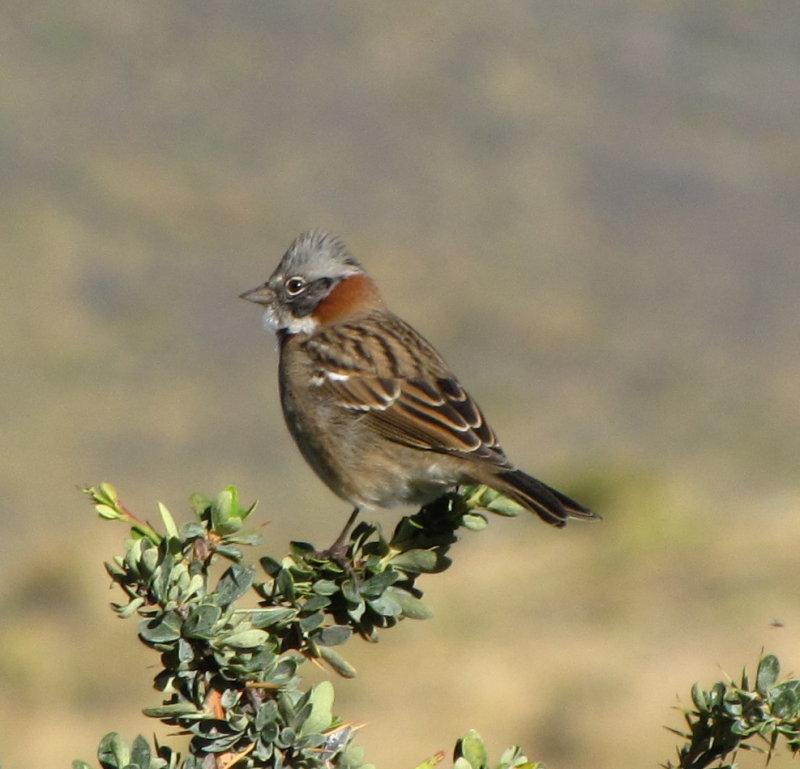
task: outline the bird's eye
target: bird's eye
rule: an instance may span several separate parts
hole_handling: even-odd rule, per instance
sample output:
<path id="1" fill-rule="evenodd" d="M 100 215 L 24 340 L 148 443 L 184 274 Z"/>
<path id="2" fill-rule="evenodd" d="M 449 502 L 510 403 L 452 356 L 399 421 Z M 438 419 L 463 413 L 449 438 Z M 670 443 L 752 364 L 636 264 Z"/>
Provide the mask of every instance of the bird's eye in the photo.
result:
<path id="1" fill-rule="evenodd" d="M 296 296 L 303 292 L 307 285 L 306 281 L 300 276 L 295 276 L 287 279 L 284 284 L 286 291 L 289 296 Z"/>

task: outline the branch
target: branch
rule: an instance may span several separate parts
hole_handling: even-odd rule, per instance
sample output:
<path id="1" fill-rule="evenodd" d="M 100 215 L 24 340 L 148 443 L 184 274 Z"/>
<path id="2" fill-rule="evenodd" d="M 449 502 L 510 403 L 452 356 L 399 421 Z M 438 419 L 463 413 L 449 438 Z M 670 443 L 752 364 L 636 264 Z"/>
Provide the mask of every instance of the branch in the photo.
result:
<path id="1" fill-rule="evenodd" d="M 752 750 L 765 753 L 768 764 L 780 737 L 785 740 L 787 749 L 796 754 L 800 749 L 800 680 L 786 680 L 779 683 L 780 665 L 775 655 L 765 655 L 759 661 L 755 685 L 752 687 L 747 671 L 743 671 L 740 686 L 730 680 L 718 682 L 709 690 L 704 690 L 696 683 L 691 691 L 694 708 L 683 712 L 689 731 L 669 730 L 688 741 L 678 751 L 678 764 L 667 763 L 661 765 L 666 769 L 702 769 L 714 765 L 719 769 L 733 769 L 737 750 Z"/>
<path id="2" fill-rule="evenodd" d="M 415 583 L 420 574 L 441 572 L 451 565 L 447 553 L 460 526 L 478 530 L 486 525 L 485 511 L 514 516 L 522 509 L 485 487 L 472 487 L 459 494 L 449 494 L 401 520 L 389 538 L 376 523 L 360 523 L 350 536 L 343 562 L 323 556 L 310 543 L 292 542 L 290 553 L 280 561 L 266 555 L 259 560 L 261 570 L 245 562 L 242 548 L 260 543 L 259 535 L 243 533 L 241 528 L 255 507 L 240 508 L 236 488 L 228 487 L 212 501 L 196 494 L 191 498 L 195 518 L 179 528 L 165 506 L 159 505 L 164 534 L 129 511 L 109 483 L 84 490 L 102 518 L 126 522 L 132 530 L 123 555 L 106 564 L 107 571 L 124 593 L 125 601 L 111 604 L 120 617 L 140 616 L 139 639 L 161 655 L 161 670 L 155 675 L 155 687 L 165 695 L 161 705 L 143 712 L 191 736 L 189 755 L 184 761 L 167 746 L 156 746 L 154 756 L 145 740 L 138 738 L 130 749 L 115 732 L 105 737 L 97 754 L 104 769 L 127 767 L 201 769 L 296 766 L 354 769 L 364 766 L 362 750 L 351 742 L 358 727 L 333 715 L 334 689 L 328 680 L 303 692 L 297 673 L 304 661 L 324 663 L 341 676 L 354 677 L 355 669 L 336 649 L 356 634 L 369 641 L 404 618 L 423 619 L 432 615 Z M 474 747 L 481 739 L 471 733 L 460 742 L 459 767 L 481 769 Z M 501 759 L 501 766 L 524 766 L 528 761 L 515 748 Z M 231 565 L 214 581 L 212 565 L 221 558 Z M 74 762 L 75 769 L 90 769 L 84 762 Z"/>

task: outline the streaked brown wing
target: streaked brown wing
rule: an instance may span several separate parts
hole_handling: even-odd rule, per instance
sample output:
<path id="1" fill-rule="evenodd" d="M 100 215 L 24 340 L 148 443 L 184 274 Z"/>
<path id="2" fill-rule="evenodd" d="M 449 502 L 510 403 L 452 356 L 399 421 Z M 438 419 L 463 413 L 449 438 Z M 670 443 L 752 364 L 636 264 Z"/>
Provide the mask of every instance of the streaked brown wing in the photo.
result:
<path id="1" fill-rule="evenodd" d="M 460 385 L 433 347 L 405 322 L 393 316 L 363 318 L 357 323 L 340 324 L 318 332 L 306 344 L 306 349 L 318 365 L 313 383 L 345 409 L 362 413 L 361 420 L 371 426 L 379 436 L 400 444 L 424 450 L 477 456 L 491 460 L 502 466 L 510 466 L 492 431 L 478 406 Z"/>
<path id="2" fill-rule="evenodd" d="M 396 442 L 445 453 L 467 454 L 493 460 L 504 466 L 507 462 L 494 433 L 485 420 L 478 406 L 454 378 L 440 378 L 434 383 L 417 380 L 403 382 L 399 396 L 391 408 L 370 414 L 370 418 L 377 432 Z M 417 436 L 418 440 L 413 445 L 410 440 L 411 435 Z"/>
<path id="3" fill-rule="evenodd" d="M 320 376 L 318 385 L 322 393 L 336 401 L 342 407 L 358 412 L 382 411 L 390 407 L 397 400 L 400 390 L 400 380 L 356 375 L 336 375 L 332 377 L 329 372 Z"/>
<path id="4" fill-rule="evenodd" d="M 394 442 L 419 449 L 445 453 L 468 454 L 494 460 L 504 466 L 507 462 L 494 433 L 486 423 L 482 413 L 475 403 L 454 379 L 438 379 L 435 384 L 420 380 L 408 381 L 396 379 L 350 375 L 345 378 L 327 379 L 318 385 L 324 393 L 338 402 L 343 408 L 362 413 L 361 421 L 370 425 L 378 435 Z"/>

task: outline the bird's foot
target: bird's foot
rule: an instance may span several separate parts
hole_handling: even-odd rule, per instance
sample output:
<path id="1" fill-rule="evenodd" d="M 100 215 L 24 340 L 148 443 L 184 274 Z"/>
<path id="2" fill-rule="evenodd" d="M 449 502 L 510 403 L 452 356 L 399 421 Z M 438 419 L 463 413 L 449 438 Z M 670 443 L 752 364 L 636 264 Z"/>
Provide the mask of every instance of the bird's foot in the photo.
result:
<path id="1" fill-rule="evenodd" d="M 316 560 L 333 562 L 346 570 L 352 570 L 352 565 L 349 556 L 347 539 L 350 531 L 359 513 L 359 509 L 355 507 L 341 532 L 331 546 L 323 550 L 311 553 L 310 557 Z"/>

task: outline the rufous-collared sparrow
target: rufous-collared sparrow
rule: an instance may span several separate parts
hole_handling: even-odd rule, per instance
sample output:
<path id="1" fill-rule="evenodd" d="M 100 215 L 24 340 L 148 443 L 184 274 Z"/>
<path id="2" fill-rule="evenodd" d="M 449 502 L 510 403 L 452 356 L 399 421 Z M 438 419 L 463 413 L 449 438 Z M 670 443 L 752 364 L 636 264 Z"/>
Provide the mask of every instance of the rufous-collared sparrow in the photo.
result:
<path id="1" fill-rule="evenodd" d="M 355 506 L 349 526 L 359 509 L 427 503 L 461 484 L 484 484 L 509 497 L 554 526 L 563 526 L 568 518 L 594 518 L 599 517 L 565 495 L 516 468 L 506 456 L 477 404 L 465 391 L 440 355 L 417 331 L 386 308 L 376 285 L 337 237 L 315 230 L 301 234 L 291 245 L 266 283 L 240 296 L 265 307 L 264 325 L 277 333 L 280 351 L 279 380 L 281 401 L 287 426 L 308 463 L 335 494 Z"/>

